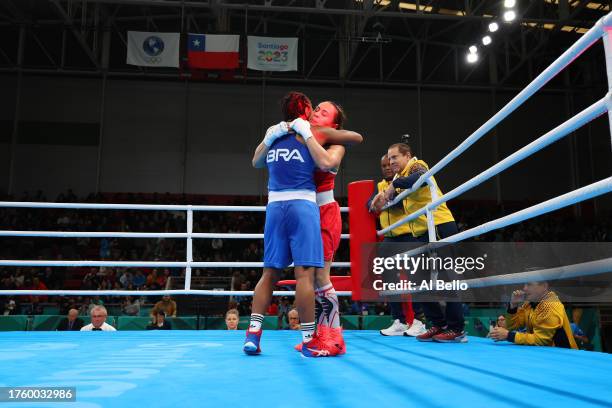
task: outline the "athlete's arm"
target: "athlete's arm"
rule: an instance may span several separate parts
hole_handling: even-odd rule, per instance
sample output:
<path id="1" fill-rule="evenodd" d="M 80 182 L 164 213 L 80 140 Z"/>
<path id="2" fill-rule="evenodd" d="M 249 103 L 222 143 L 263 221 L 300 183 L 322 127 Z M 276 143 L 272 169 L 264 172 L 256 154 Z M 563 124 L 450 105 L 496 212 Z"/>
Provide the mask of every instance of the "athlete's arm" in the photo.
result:
<path id="1" fill-rule="evenodd" d="M 336 144 L 347 145 L 360 144 L 363 140 L 362 135 L 356 132 L 348 130 L 339 130 L 327 127 L 311 126 L 313 134 L 321 144 Z"/>
<path id="2" fill-rule="evenodd" d="M 317 167 L 323 170 L 329 170 L 338 167 L 341 161 L 345 151 L 344 147 L 340 145 L 333 145 L 327 151 L 321 146 L 312 133 L 310 123 L 303 119 L 299 118 L 290 123 L 290 127 L 303 137 L 305 143 Z"/>
<path id="3" fill-rule="evenodd" d="M 269 149 L 268 145 L 267 147 L 262 141 L 257 147 L 254 153 L 254 155 L 252 159 L 252 164 L 254 168 L 261 168 L 265 167 L 266 162 L 265 161 Z"/>
<path id="4" fill-rule="evenodd" d="M 327 150 L 322 147 L 314 137 L 311 137 L 306 140 L 306 145 L 318 168 L 325 170 L 329 170 L 338 168 L 345 153 L 345 148 L 341 145 L 332 145 Z"/>
<path id="5" fill-rule="evenodd" d="M 255 151 L 252 159 L 252 163 L 253 167 L 258 168 L 265 167 L 265 159 L 267 155 L 269 148 L 276 139 L 282 136 L 288 132 L 288 127 L 286 122 L 280 122 L 279 124 L 271 126 L 267 130 L 263 140 L 257 147 Z"/>

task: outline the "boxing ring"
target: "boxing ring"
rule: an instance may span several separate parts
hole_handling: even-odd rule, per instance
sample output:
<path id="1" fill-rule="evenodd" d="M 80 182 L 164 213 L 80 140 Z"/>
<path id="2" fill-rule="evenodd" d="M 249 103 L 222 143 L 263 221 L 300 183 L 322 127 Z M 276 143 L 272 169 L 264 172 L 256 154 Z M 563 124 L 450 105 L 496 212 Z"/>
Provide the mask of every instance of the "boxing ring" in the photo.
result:
<path id="1" fill-rule="evenodd" d="M 299 340 L 299 332 L 266 330 L 262 339 L 263 354 L 254 358 L 242 354 L 243 331 L 200 331 L 84 333 L 66 332 L 0 332 L 1 361 L 0 386 L 69 386 L 77 388 L 77 400 L 68 407 L 126 407 L 144 403 L 153 406 L 218 406 L 222 404 L 279 406 L 315 404 L 326 406 L 358 406 L 387 405 L 443 407 L 517 406 L 612 407 L 612 355 L 543 347 L 528 347 L 471 337 L 468 344 L 417 343 L 413 338 L 383 338 L 373 331 L 346 331 L 347 354 L 337 358 L 304 359 L 290 347 Z M 191 288 L 191 269 L 204 267 L 221 268 L 262 267 L 262 262 L 198 262 L 193 259 L 193 239 L 261 239 L 263 234 L 205 233 L 193 232 L 193 213 L 197 211 L 265 211 L 265 207 L 1 202 L 0 207 L 157 211 L 186 211 L 186 233 L 28 231 L 0 231 L 1 237 L 101 238 L 186 239 L 186 259 L 179 262 L 136 261 L 0 260 L 0 266 L 64 267 L 185 268 L 184 289 L 151 291 L 29 290 L 0 290 L 0 295 L 156 295 L 249 296 L 251 291 L 195 290 Z M 609 83 L 612 84 L 612 13 L 602 19 L 502 109 L 419 179 L 414 186 L 395 199 L 400 200 L 426 183 L 432 188 L 432 203 L 388 228 L 393 228 L 422 215 L 427 215 L 431 242 L 435 242 L 433 212 L 437 206 L 478 185 L 606 112 L 612 107 L 612 89 L 599 101 L 497 164 L 440 197 L 436 196 L 431 177 L 476 142 L 588 48 L 603 37 Z M 364 205 L 372 190 L 372 182 L 356 182 L 349 186 L 349 214 L 350 234 L 342 237 L 350 240 L 351 262 L 335 262 L 334 267 L 351 267 L 352 289 L 338 294 L 359 299 L 360 247 L 365 243 L 371 243 L 388 230 L 376 231 Z M 449 237 L 441 242 L 457 242 L 611 192 L 612 176 L 574 191 Z M 67 403 L 14 403 L 15 406 L 63 406 Z M 539 271 L 519 276 L 522 282 L 527 281 Z M 493 277 L 486 284 L 498 284 L 509 277 L 501 277 L 497 283 Z M 277 291 L 275 295 L 294 295 L 293 291 Z M 429 249 L 426 245 L 411 252 L 415 254 Z M 600 271 L 610 271 L 608 262 Z"/>
<path id="2" fill-rule="evenodd" d="M 382 337 L 375 331 L 346 331 L 347 354 L 338 358 L 305 359 L 290 347 L 301 335 L 290 331 L 266 331 L 262 340 L 263 354 L 256 357 L 245 356 L 241 350 L 245 333 L 226 331 L 172 331 L 120 332 L 5 332 L 0 335 L 1 360 L 0 386 L 35 385 L 77 387 L 76 403 L 2 403 L 8 407 L 63 406 L 85 408 L 108 407 L 132 407 L 144 404 L 152 407 L 253 406 L 285 407 L 289 405 L 334 407 L 367 406 L 444 407 L 450 405 L 462 407 L 521 407 L 536 408 L 553 405 L 560 407 L 610 407 L 612 403 L 612 385 L 609 374 L 612 366 L 612 355 L 566 349 L 522 347 L 506 343 L 494 343 L 488 339 L 472 338 L 468 344 L 450 344 L 418 343 L 412 338 Z"/>

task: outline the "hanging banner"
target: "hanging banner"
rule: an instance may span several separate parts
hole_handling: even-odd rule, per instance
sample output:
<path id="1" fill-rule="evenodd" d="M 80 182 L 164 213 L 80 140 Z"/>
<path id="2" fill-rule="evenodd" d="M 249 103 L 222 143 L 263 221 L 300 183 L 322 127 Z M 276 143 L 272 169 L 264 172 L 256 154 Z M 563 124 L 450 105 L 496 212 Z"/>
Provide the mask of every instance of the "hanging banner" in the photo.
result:
<path id="1" fill-rule="evenodd" d="M 131 65 L 155 67 L 179 67 L 179 53 L 180 33 L 174 33 L 142 32 L 132 31 L 128 31 L 128 38 L 126 63 Z"/>
<path id="2" fill-rule="evenodd" d="M 264 37 L 248 36 L 248 68 L 253 70 L 266 71 L 297 71 L 298 38 L 278 38 Z"/>

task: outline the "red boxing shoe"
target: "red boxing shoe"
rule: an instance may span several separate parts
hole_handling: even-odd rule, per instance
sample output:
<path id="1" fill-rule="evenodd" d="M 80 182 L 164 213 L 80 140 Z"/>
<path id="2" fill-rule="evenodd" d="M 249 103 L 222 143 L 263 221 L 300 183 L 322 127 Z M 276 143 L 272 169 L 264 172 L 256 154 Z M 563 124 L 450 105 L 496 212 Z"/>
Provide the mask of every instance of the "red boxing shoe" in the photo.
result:
<path id="1" fill-rule="evenodd" d="M 316 332 L 318 336 L 321 341 L 327 344 L 329 335 L 328 332 L 329 328 L 326 326 L 322 325 L 318 325 L 316 331 Z M 294 348 L 296 351 L 301 352 L 303 343 L 300 343 L 296 345 L 295 344 Z"/>
<path id="2" fill-rule="evenodd" d="M 312 338 L 308 343 L 303 343 L 301 352 L 303 357 L 325 357 L 332 356 L 333 350 L 330 350 L 328 346 L 320 338 L 316 332 Z"/>
<path id="3" fill-rule="evenodd" d="M 330 344 L 337 349 L 337 354 L 342 355 L 346 353 L 346 345 L 343 336 L 343 330 L 341 326 L 336 328 L 329 328 L 329 340 L 328 344 Z"/>
<path id="4" fill-rule="evenodd" d="M 340 355 L 345 354 L 346 350 L 346 346 L 342 334 L 342 327 L 332 328 L 328 326 L 322 325 L 317 326 L 317 333 L 321 341 L 325 344 L 327 349 L 330 350 L 332 356 Z"/>

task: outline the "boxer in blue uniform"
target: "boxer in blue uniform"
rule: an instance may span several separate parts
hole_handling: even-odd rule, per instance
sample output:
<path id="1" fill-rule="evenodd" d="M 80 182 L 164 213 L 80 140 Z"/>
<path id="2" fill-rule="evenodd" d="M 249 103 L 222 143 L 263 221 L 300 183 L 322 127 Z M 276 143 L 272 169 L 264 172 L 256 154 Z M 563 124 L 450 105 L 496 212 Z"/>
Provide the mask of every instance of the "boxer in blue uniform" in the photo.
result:
<path id="1" fill-rule="evenodd" d="M 296 303 L 301 322 L 302 343 L 302 354 L 307 357 L 327 356 L 331 353 L 315 334 L 315 317 L 314 270 L 324 265 L 319 210 L 316 201 L 316 192 L 313 174 L 315 167 L 325 167 L 325 163 L 315 162 L 307 147 L 324 150 L 312 136 L 310 126 L 306 120 L 312 109 L 310 102 L 303 94 L 290 93 L 285 98 L 301 98 L 309 104 L 303 116 L 289 123 L 283 122 L 269 128 L 264 139 L 256 149 L 253 159 L 254 168 L 267 166 L 269 173 L 269 196 L 264 233 L 264 266 L 263 273 L 254 291 L 251 319 L 243 349 L 246 354 L 252 355 L 261 353 L 260 344 L 263 316 L 272 299 L 273 286 L 278 280 L 279 271 L 293 263 L 296 281 Z"/>

